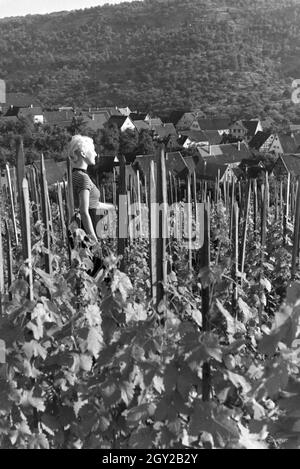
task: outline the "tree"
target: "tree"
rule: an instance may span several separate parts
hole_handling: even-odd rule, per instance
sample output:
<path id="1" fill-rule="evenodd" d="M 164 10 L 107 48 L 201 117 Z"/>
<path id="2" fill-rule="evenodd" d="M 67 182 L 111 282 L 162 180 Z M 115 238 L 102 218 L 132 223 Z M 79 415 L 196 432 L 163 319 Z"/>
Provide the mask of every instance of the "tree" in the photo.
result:
<path id="1" fill-rule="evenodd" d="M 119 149 L 120 153 L 124 155 L 127 161 L 133 161 L 137 153 L 138 137 L 138 133 L 135 131 L 127 129 L 129 130 L 120 133 L 120 147 Z"/>
<path id="2" fill-rule="evenodd" d="M 146 155 L 155 153 L 155 145 L 150 131 L 145 129 L 142 129 L 138 137 L 138 142 L 136 152 L 137 150 L 137 154 Z"/>

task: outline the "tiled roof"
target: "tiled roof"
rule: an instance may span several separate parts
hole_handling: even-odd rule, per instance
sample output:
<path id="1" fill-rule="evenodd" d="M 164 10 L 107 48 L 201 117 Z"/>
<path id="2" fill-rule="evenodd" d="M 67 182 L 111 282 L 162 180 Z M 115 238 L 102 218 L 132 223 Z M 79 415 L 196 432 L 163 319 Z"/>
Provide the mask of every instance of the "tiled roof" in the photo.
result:
<path id="1" fill-rule="evenodd" d="M 155 135 L 156 135 L 161 138 L 164 138 L 169 136 L 170 135 L 177 135 L 177 132 L 173 124 L 174 123 L 166 123 L 162 125 L 154 125 L 151 127 Z"/>
<path id="2" fill-rule="evenodd" d="M 283 153 L 296 153 L 298 149 L 297 141 L 295 139 L 292 135 L 284 134 L 279 134 L 279 138 L 283 151 Z"/>
<path id="3" fill-rule="evenodd" d="M 84 117 L 84 122 L 89 129 L 94 130 L 102 129 L 104 128 L 104 124 L 108 121 L 108 117 L 107 114 L 105 114 L 101 113 L 101 114 L 88 115 Z"/>
<path id="4" fill-rule="evenodd" d="M 219 176 L 221 179 L 227 168 L 226 164 L 221 164 L 211 161 L 204 161 L 200 156 L 196 155 L 194 156 L 188 156 L 184 158 L 186 163 L 188 167 L 191 172 L 195 171 L 196 175 L 201 179 L 208 180 L 214 180 Z"/>
<path id="5" fill-rule="evenodd" d="M 110 117 L 108 121 L 108 124 L 116 124 L 119 129 L 120 129 L 128 117 L 123 115 L 114 115 Z"/>
<path id="6" fill-rule="evenodd" d="M 177 177 L 184 177 L 187 175 L 188 171 L 185 161 L 180 152 L 170 152 L 166 154 L 166 159 L 165 157 L 166 165 L 166 171 Z M 133 164 L 134 167 L 138 167 L 143 173 L 144 175 L 148 176 L 150 168 L 150 162 L 156 159 L 156 155 L 152 154 L 150 155 L 138 155 L 135 160 Z"/>
<path id="7" fill-rule="evenodd" d="M 186 176 L 188 173 L 188 169 L 184 159 L 181 154 L 180 152 L 168 152 L 170 153 L 166 153 L 166 169 L 168 173 L 168 171 L 175 176 L 182 178 Z"/>
<path id="8" fill-rule="evenodd" d="M 258 131 L 254 136 L 249 143 L 249 147 L 258 150 L 266 141 L 270 136 L 271 134 L 271 132 Z"/>
<path id="9" fill-rule="evenodd" d="M 289 173 L 290 171 L 293 175 L 298 176 L 300 176 L 300 154 L 289 154 L 287 155 L 283 155 L 279 157 L 275 164 L 275 165 L 274 169 L 280 165 L 281 161 Z"/>
<path id="10" fill-rule="evenodd" d="M 218 131 L 212 130 L 205 131 L 199 130 L 186 130 L 179 133 L 183 136 L 190 137 L 188 138 L 196 143 L 207 142 L 212 145 L 216 145 L 221 143 L 222 138 L 222 134 L 221 136 Z"/>
<path id="11" fill-rule="evenodd" d="M 193 173 L 196 169 L 196 165 L 195 160 L 193 156 L 189 155 L 190 156 L 185 156 L 184 159 L 190 173 Z"/>
<path id="12" fill-rule="evenodd" d="M 189 113 L 190 113 L 189 111 L 179 110 L 178 111 L 174 110 L 175 111 L 172 111 L 167 120 L 175 125 L 177 124 L 184 114 Z"/>
<path id="13" fill-rule="evenodd" d="M 141 129 L 149 130 L 149 126 L 147 122 L 148 121 L 140 120 L 136 120 L 134 121 L 133 121 L 135 126 L 138 131 L 143 130 Z"/>
<path id="14" fill-rule="evenodd" d="M 72 120 L 75 114 L 71 111 L 45 111 L 44 113 L 45 123 L 51 124 L 54 125 L 68 125 Z"/>
<path id="15" fill-rule="evenodd" d="M 192 141 L 196 142 L 194 143 L 201 142 L 209 142 L 209 140 L 208 136 L 205 131 L 199 130 L 186 130 L 179 133 L 182 134 L 180 135 L 186 136 Z"/>
<path id="16" fill-rule="evenodd" d="M 163 123 L 161 119 L 159 118 L 149 118 L 151 119 L 147 120 L 148 123 L 150 128 L 152 128 L 152 126 L 157 125 L 163 125 Z"/>
<path id="17" fill-rule="evenodd" d="M 5 114 L 5 117 L 9 117 L 14 116 L 18 117 L 19 111 L 20 111 L 20 107 L 12 106 L 11 107 L 10 106 Z"/>
<path id="18" fill-rule="evenodd" d="M 245 143 L 241 142 L 239 143 L 234 143 L 218 145 L 205 146 L 201 146 L 197 147 L 199 154 L 208 161 L 215 162 L 221 164 L 227 164 L 240 162 L 244 159 L 251 159 L 251 153 Z"/>
<path id="19" fill-rule="evenodd" d="M 220 130 L 229 129 L 230 123 L 230 119 L 228 118 L 205 119 L 202 118 L 197 118 L 201 130 Z"/>
<path id="20" fill-rule="evenodd" d="M 112 116 L 117 116 L 121 115 L 121 112 L 115 107 L 100 107 L 102 108 L 91 109 L 90 112 L 93 113 L 101 113 L 106 112 L 110 118 L 111 115 Z"/>
<path id="21" fill-rule="evenodd" d="M 222 139 L 222 134 L 221 136 L 217 130 L 206 130 L 205 133 L 208 137 L 208 140 L 211 145 L 217 145 L 221 143 Z"/>
<path id="22" fill-rule="evenodd" d="M 257 120 L 242 120 L 243 127 L 244 126 L 247 130 L 248 136 L 254 136 L 257 128 L 258 122 Z"/>
<path id="23" fill-rule="evenodd" d="M 146 113 L 133 113 L 135 112 L 129 114 L 131 115 L 129 116 L 132 121 L 144 121 L 148 114 Z"/>

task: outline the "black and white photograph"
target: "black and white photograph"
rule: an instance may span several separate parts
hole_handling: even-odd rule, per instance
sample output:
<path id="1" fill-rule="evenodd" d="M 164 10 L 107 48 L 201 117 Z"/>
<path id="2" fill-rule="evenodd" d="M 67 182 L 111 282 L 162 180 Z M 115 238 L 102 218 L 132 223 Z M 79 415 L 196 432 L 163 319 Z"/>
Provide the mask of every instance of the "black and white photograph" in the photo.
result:
<path id="1" fill-rule="evenodd" d="M 0 450 L 97 450 L 93 452 L 68 452 L 80 464 L 139 466 L 146 464 L 201 464 L 204 449 L 300 449 L 300 0 L 15 0 L 0 0 Z"/>

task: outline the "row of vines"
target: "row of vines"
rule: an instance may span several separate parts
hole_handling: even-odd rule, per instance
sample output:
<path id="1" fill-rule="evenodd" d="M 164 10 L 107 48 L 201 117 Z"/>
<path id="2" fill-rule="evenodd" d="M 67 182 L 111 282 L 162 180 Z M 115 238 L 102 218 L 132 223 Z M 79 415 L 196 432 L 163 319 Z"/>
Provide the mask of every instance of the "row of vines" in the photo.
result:
<path id="1" fill-rule="evenodd" d="M 208 262 L 202 263 L 203 250 L 190 252 L 186 243 L 174 238 L 167 240 L 164 261 L 167 265 L 161 297 L 153 296 L 153 258 L 153 241 L 148 237 L 136 237 L 123 244 L 116 238 L 105 238 L 96 245 L 85 238 L 84 233 L 74 222 L 69 226 L 74 242 L 73 250 L 68 244 L 66 234 L 70 196 L 67 190 L 61 200 L 60 188 L 44 203 L 29 190 L 30 264 L 24 254 L 21 197 L 1 188 L 1 261 L 3 265 L 1 285 L 0 349 L 0 448 L 99 448 L 103 449 L 168 448 L 244 448 L 249 449 L 298 448 L 300 443 L 299 317 L 300 311 L 300 295 L 297 220 L 298 183 L 290 178 L 279 181 L 266 175 L 264 181 L 242 181 L 239 187 L 231 182 L 195 185 L 193 205 L 198 199 L 209 213 L 208 242 L 209 251 Z M 103 258 L 103 268 L 94 276 L 89 275 L 92 257 L 97 253 Z M 176 203 L 179 212 L 184 209 L 184 199 L 178 196 Z M 49 210 L 48 229 L 42 211 Z M 117 183 L 122 191 L 122 169 Z M 142 195 L 151 197 L 151 188 L 147 188 Z"/>

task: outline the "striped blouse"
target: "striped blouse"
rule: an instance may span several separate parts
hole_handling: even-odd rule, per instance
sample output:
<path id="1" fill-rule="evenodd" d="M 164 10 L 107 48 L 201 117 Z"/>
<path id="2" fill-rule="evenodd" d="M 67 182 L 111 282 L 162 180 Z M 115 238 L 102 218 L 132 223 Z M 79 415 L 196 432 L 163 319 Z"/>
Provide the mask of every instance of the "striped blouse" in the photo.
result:
<path id="1" fill-rule="evenodd" d="M 100 193 L 97 187 L 92 181 L 86 171 L 87 170 L 74 168 L 73 167 L 72 174 L 73 191 L 74 197 L 74 207 L 75 209 L 79 208 L 79 193 L 85 189 L 90 191 L 89 205 L 89 209 L 93 209 L 97 208 L 99 203 Z"/>

